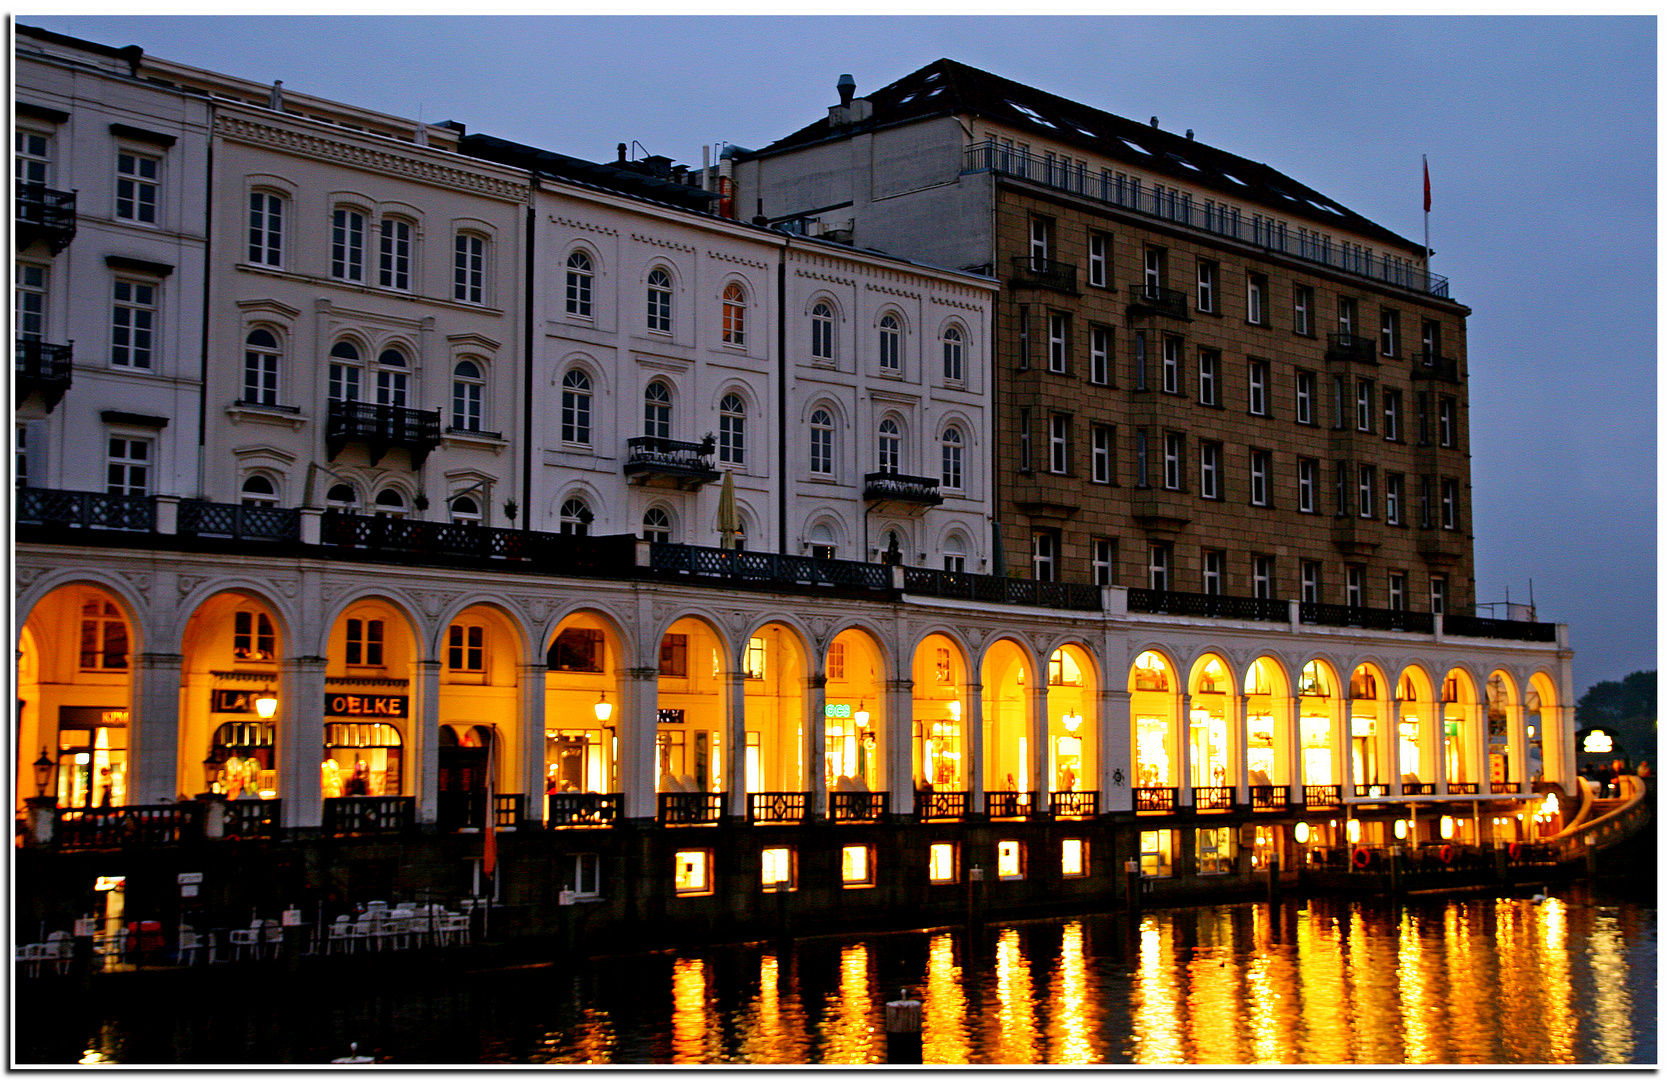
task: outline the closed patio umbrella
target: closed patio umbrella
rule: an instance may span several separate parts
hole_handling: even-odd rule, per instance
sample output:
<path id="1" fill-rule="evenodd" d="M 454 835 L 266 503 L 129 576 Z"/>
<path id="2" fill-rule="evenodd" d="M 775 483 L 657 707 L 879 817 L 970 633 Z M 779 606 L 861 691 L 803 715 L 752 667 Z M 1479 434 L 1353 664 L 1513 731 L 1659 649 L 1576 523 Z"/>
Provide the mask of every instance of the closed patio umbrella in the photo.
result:
<path id="1" fill-rule="evenodd" d="M 724 473 L 717 513 L 716 526 L 721 535 L 721 548 L 726 549 L 734 549 L 739 525 L 732 471 L 728 470 Z"/>

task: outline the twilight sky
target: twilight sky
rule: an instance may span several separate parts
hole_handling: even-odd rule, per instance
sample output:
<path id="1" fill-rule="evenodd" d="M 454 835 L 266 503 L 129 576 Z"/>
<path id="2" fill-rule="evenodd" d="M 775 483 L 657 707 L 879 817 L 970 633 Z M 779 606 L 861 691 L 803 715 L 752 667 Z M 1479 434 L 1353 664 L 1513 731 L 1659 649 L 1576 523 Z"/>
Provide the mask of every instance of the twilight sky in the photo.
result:
<path id="1" fill-rule="evenodd" d="M 1594 682 L 1656 667 L 1656 22 L 1650 17 L 1577 18 L 1191 17 L 1160 18 L 746 17 L 133 17 L 18 14 L 17 21 L 117 46 L 137 44 L 153 55 L 392 113 L 440 121 L 594 160 L 613 159 L 619 141 L 696 166 L 705 143 L 759 147 L 824 115 L 840 73 L 853 73 L 861 96 L 943 56 L 1135 119 L 1160 118 L 1161 126 L 1280 169 L 1406 237 L 1422 241 L 1421 154 L 1430 157 L 1432 270 L 1452 279 L 1452 296 L 1468 306 L 1478 601 L 1528 600 L 1530 577 L 1540 619 L 1570 623 L 1576 697 Z"/>

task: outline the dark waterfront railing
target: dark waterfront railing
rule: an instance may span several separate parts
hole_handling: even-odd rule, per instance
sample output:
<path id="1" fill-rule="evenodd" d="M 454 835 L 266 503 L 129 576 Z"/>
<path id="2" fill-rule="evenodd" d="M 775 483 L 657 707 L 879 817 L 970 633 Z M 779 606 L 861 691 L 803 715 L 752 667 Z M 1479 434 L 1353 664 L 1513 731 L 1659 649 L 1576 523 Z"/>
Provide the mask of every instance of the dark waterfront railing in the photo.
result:
<path id="1" fill-rule="evenodd" d="M 346 796 L 323 799 L 322 829 L 326 834 L 335 836 L 397 834 L 411 830 L 414 824 L 415 800 L 410 796 Z"/>
<path id="2" fill-rule="evenodd" d="M 1275 785 L 1251 785 L 1249 789 L 1251 802 L 1251 809 L 1257 811 L 1283 811 L 1289 808 L 1289 791 L 1287 786 Z"/>
<path id="3" fill-rule="evenodd" d="M 243 837 L 274 836 L 278 835 L 282 799 L 231 799 L 224 802 L 223 832 L 225 836 Z"/>
<path id="4" fill-rule="evenodd" d="M 829 818 L 835 822 L 878 822 L 888 811 L 888 792 L 830 792 L 829 797 Z"/>
<path id="5" fill-rule="evenodd" d="M 1227 786 L 1203 786 L 1192 788 L 1194 809 L 1198 811 L 1231 811 L 1235 805 L 1235 787 Z"/>
<path id="6" fill-rule="evenodd" d="M 622 819 L 623 795 L 618 793 L 562 792 L 547 795 L 547 827 L 552 828 L 573 828 L 610 826 Z"/>
<path id="7" fill-rule="evenodd" d="M 1020 604 L 1067 610 L 1097 611 L 1102 609 L 1101 588 L 1088 584 L 1041 581 L 904 566 L 905 593 L 1001 604 Z"/>
<path id="8" fill-rule="evenodd" d="M 1050 793 L 1050 810 L 1052 818 L 1056 820 L 1096 817 L 1099 811 L 1099 793 L 1091 791 L 1062 791 Z"/>
<path id="9" fill-rule="evenodd" d="M 989 819 L 1024 819 L 1032 815 L 1033 797 L 1031 792 L 1000 791 L 1000 792 L 984 792 L 986 815 Z"/>
<path id="10" fill-rule="evenodd" d="M 1246 217 L 1239 211 L 1158 184 L 1147 185 L 1135 178 L 1126 183 L 1110 173 L 1093 174 L 1083 166 L 1071 168 L 1067 158 L 1049 158 L 993 143 L 977 143 L 964 148 L 962 173 L 989 171 L 1015 177 L 1196 230 L 1236 240 L 1401 288 L 1444 298 L 1450 297 L 1447 278 L 1430 274 L 1410 261 L 1372 254 L 1367 248 L 1322 236 L 1318 232 L 1290 226 L 1255 213 Z"/>
<path id="11" fill-rule="evenodd" d="M 437 793 L 437 827 L 444 831 L 456 831 L 462 829 L 483 829 L 486 806 L 486 793 L 481 791 L 449 792 Z M 497 828 L 516 828 L 524 817 L 524 796 L 519 793 L 496 793 L 494 795 L 494 819 Z"/>
<path id="12" fill-rule="evenodd" d="M 1305 807 L 1309 809 L 1335 807 L 1341 805 L 1341 789 L 1339 785 L 1305 785 L 1303 790 Z"/>
<path id="13" fill-rule="evenodd" d="M 1475 782 L 1447 782 L 1447 795 L 1473 795 L 1478 793 L 1479 784 Z"/>
<path id="14" fill-rule="evenodd" d="M 1138 787 L 1134 789 L 1135 812 L 1172 812 L 1177 808 L 1178 790 L 1173 787 Z"/>
<path id="15" fill-rule="evenodd" d="M 1402 787 L 1402 794 L 1410 796 L 1432 796 L 1437 792 L 1435 783 L 1413 782 L 1403 782 Z"/>
<path id="16" fill-rule="evenodd" d="M 664 825 L 697 825 L 718 824 L 722 818 L 724 797 L 721 793 L 690 792 L 658 792 L 658 823 Z"/>
<path id="17" fill-rule="evenodd" d="M 58 809 L 54 838 L 57 848 L 65 850 L 118 847 L 132 845 L 174 845 L 201 835 L 200 810 L 197 804 L 176 804 L 156 807 L 133 806 L 99 809 Z"/>
<path id="18" fill-rule="evenodd" d="M 969 811 L 969 793 L 961 791 L 955 792 L 929 791 L 917 790 L 914 799 L 914 814 L 918 821 L 959 820 L 965 817 Z"/>
<path id="19" fill-rule="evenodd" d="M 749 797 L 748 816 L 751 824 L 799 824 L 808 818 L 811 808 L 811 798 L 808 792 L 797 791 L 793 792 L 773 792 L 751 793 Z"/>
<path id="20" fill-rule="evenodd" d="M 650 544 L 650 570 L 695 577 L 780 584 L 826 586 L 881 591 L 891 590 L 890 566 L 882 564 L 675 544 Z"/>
<path id="21" fill-rule="evenodd" d="M 1353 789 L 1355 798 L 1384 798 L 1390 795 L 1390 787 L 1386 784 L 1356 784 Z"/>
<path id="22" fill-rule="evenodd" d="M 1443 632 L 1450 635 L 1534 642 L 1555 642 L 1555 624 L 1514 620 L 1491 619 L 1459 615 L 1445 615 L 1443 619 Z"/>
<path id="23" fill-rule="evenodd" d="M 1334 626 L 1406 632 L 1429 633 L 1433 632 L 1433 616 L 1426 612 L 1392 610 L 1353 605 L 1338 605 L 1302 601 L 1299 612 L 1300 622 L 1307 625 Z"/>

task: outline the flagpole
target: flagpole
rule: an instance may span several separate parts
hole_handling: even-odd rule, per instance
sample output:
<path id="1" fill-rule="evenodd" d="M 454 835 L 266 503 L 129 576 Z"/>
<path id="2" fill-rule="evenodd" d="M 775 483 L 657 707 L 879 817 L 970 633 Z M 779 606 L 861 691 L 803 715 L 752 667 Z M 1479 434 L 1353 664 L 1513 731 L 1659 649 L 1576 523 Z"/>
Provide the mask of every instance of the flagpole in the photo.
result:
<path id="1" fill-rule="evenodd" d="M 1429 217 L 1431 200 L 1429 174 L 1426 153 L 1423 157 L 1424 191 L 1425 267 L 1426 272 L 1429 271 L 1431 252 L 1429 225 Z"/>

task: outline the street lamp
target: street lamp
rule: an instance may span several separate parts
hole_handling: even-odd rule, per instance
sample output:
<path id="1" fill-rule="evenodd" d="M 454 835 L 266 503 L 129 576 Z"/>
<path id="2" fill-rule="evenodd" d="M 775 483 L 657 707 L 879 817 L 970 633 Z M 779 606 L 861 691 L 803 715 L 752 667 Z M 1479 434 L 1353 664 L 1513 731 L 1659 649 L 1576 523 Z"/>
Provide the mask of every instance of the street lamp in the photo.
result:
<path id="1" fill-rule="evenodd" d="M 212 746 L 203 762 L 204 776 L 206 789 L 213 792 L 220 769 L 220 758 L 218 749 Z"/>
<path id="2" fill-rule="evenodd" d="M 270 719 L 277 713 L 278 701 L 276 694 L 270 689 L 264 689 L 255 698 L 253 703 L 257 714 L 262 720 Z"/>
<path id="3" fill-rule="evenodd" d="M 607 702 L 603 693 L 601 692 L 599 701 L 593 705 L 593 711 L 596 718 L 601 724 L 608 721 L 612 714 L 613 708 L 611 704 Z"/>
<path id="4" fill-rule="evenodd" d="M 55 767 L 53 761 L 48 757 L 46 747 L 42 746 L 41 755 L 33 764 L 33 771 L 34 779 L 37 789 L 37 797 L 45 797 L 46 788 L 51 784 Z"/>
<path id="5" fill-rule="evenodd" d="M 1069 732 L 1073 732 L 1077 731 L 1082 722 L 1082 717 L 1077 713 L 1072 711 L 1061 716 L 1064 728 Z"/>

